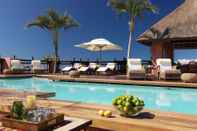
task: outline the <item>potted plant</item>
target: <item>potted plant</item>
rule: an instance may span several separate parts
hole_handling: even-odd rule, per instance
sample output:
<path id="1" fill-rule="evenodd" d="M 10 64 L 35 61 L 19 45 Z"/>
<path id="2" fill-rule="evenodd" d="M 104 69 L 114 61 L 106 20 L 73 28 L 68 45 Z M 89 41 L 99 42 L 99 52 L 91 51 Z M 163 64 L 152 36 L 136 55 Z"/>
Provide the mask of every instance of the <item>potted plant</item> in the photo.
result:
<path id="1" fill-rule="evenodd" d="M 22 120 L 25 118 L 26 111 L 22 101 L 14 101 L 12 106 L 11 113 L 11 117 L 15 119 Z"/>
<path id="2" fill-rule="evenodd" d="M 115 107 L 120 113 L 120 115 L 127 117 L 130 117 L 138 115 L 143 108 L 144 106 L 144 101 L 137 97 L 130 95 L 123 95 L 125 96 L 120 96 L 116 98 L 113 100 L 113 104 Z"/>

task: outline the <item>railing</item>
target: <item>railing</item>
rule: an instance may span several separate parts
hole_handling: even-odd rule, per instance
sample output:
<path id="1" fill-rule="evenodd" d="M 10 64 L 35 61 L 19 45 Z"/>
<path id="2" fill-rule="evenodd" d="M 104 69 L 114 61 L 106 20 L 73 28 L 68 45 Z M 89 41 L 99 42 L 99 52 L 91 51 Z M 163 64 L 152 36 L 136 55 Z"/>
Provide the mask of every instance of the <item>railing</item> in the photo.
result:
<path id="1" fill-rule="evenodd" d="M 117 65 L 116 69 L 117 73 L 121 74 L 125 74 L 126 72 L 126 68 L 127 68 L 126 64 L 127 62 L 125 58 L 124 58 L 121 60 L 115 60 L 117 59 L 111 60 L 101 60 L 103 61 L 95 60 L 83 60 L 81 59 L 77 60 L 74 58 L 71 60 L 59 60 L 58 63 L 58 69 L 56 69 L 60 72 L 63 67 L 70 65 L 74 65 L 74 63 L 80 63 L 87 66 L 90 64 L 88 63 L 98 63 L 100 65 L 106 65 L 108 63 L 116 63 Z M 30 68 L 32 67 L 31 63 L 32 59 L 26 59 L 14 58 L 20 60 L 22 64 L 24 64 L 26 68 Z M 48 69 L 52 74 L 53 67 L 51 67 L 51 65 L 52 61 L 46 60 L 41 60 L 42 64 L 44 64 L 47 70 Z M 146 66 L 151 64 L 151 62 L 147 60 L 143 60 L 142 63 L 142 64 Z M 0 71 L 2 72 L 3 69 L 1 68 L 2 66 L 2 62 L 0 61 Z"/>

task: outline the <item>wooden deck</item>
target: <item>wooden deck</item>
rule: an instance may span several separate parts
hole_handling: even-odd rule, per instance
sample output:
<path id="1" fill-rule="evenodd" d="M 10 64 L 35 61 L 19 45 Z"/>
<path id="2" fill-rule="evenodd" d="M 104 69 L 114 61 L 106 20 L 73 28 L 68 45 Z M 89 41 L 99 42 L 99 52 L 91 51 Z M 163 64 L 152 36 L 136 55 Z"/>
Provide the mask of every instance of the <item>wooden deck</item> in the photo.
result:
<path id="1" fill-rule="evenodd" d="M 23 91 L 18 91 L 14 89 L 0 88 L 0 97 L 25 97 L 29 95 L 33 95 L 32 94 L 37 96 L 39 98 L 43 98 L 54 97 L 55 95 L 55 93 L 53 92 L 37 92 Z"/>
<path id="2" fill-rule="evenodd" d="M 46 107 L 50 107 L 55 108 L 57 112 L 62 113 L 63 113 L 67 116 L 89 119 L 93 120 L 93 123 L 91 127 L 90 131 L 140 131 L 196 131 L 197 129 L 197 116 L 178 114 L 179 113 L 162 112 L 149 110 L 145 110 L 141 115 L 135 118 L 126 118 L 119 116 L 118 112 L 111 106 L 97 105 L 91 104 L 87 104 L 68 102 L 63 101 L 47 100 L 38 100 L 37 105 L 40 105 Z M 109 118 L 102 117 L 97 114 L 100 109 L 111 110 L 113 111 L 113 117 Z M 11 102 L 6 102 L 6 104 L 10 103 Z M 1 105 L 3 104 L 2 102 Z"/>
<path id="3" fill-rule="evenodd" d="M 197 83 L 186 83 L 179 81 L 157 81 L 139 80 L 129 80 L 124 76 L 93 76 L 83 75 L 79 78 L 72 78 L 67 75 L 63 75 L 60 74 L 56 75 L 35 75 L 38 77 L 49 78 L 47 79 L 62 81 L 79 82 L 96 83 L 101 83 L 118 84 L 136 85 L 158 86 L 171 87 L 189 88 L 197 88 Z"/>

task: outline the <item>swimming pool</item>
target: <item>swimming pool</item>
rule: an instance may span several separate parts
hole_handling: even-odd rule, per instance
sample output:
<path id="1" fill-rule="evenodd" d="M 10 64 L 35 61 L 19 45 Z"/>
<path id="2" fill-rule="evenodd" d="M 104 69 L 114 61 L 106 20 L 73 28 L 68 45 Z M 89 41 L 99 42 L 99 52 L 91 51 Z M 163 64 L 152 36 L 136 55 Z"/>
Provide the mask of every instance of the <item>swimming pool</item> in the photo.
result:
<path id="1" fill-rule="evenodd" d="M 111 104 L 112 99 L 117 96 L 125 94 L 129 94 L 137 96 L 141 98 L 145 101 L 145 108 L 150 109 L 158 109 L 164 111 L 178 112 L 182 113 L 191 114 L 197 114 L 197 89 L 189 89 L 171 88 L 165 87 L 167 88 L 159 87 L 144 86 L 128 85 L 106 84 L 87 83 L 69 82 L 54 82 L 50 80 L 45 79 L 33 78 L 26 79 L 0 79 L 0 87 L 5 88 L 11 88 L 21 90 L 34 90 L 48 92 L 56 92 L 56 96 L 52 99 L 64 100 L 68 100 L 87 103 L 107 104 Z"/>

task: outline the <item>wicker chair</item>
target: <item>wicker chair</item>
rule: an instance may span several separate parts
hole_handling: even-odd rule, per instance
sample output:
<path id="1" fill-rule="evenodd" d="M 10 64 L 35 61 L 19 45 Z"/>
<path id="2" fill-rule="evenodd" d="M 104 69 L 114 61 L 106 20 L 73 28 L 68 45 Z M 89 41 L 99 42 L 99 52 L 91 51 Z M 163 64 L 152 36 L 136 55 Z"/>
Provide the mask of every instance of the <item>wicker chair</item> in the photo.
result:
<path id="1" fill-rule="evenodd" d="M 127 62 L 128 70 L 128 74 L 127 74 L 129 79 L 145 79 L 146 77 L 146 72 L 143 66 L 142 67 L 141 59 L 128 59 Z"/>
<path id="2" fill-rule="evenodd" d="M 156 60 L 156 63 L 159 68 L 158 69 L 159 79 L 162 80 L 180 80 L 180 76 L 181 74 L 180 70 L 177 70 L 175 66 L 174 68 L 172 65 L 172 63 L 171 59 L 165 58 L 160 58 Z"/>
<path id="3" fill-rule="evenodd" d="M 32 60 L 31 62 L 32 68 L 32 72 L 35 73 L 46 73 L 47 72 L 47 68 L 42 64 L 40 60 Z"/>

